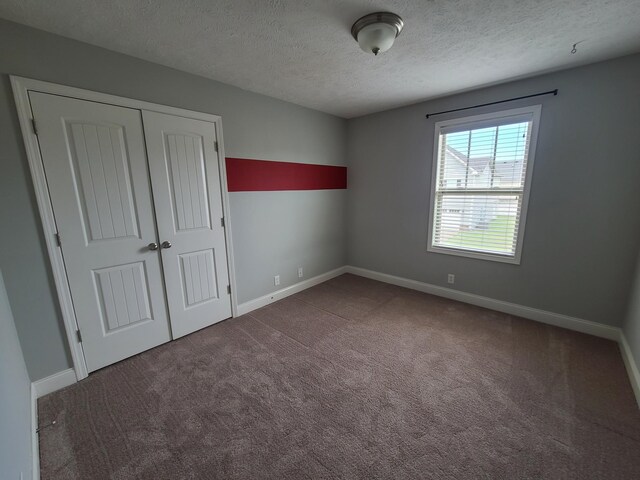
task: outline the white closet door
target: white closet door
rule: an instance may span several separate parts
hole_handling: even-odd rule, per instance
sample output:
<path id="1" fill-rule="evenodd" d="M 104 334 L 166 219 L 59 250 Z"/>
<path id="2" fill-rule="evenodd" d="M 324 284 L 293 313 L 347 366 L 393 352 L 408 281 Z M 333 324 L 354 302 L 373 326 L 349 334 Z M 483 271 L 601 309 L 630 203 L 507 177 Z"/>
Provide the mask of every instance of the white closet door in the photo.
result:
<path id="1" fill-rule="evenodd" d="M 141 111 L 47 94 L 29 92 L 30 99 L 38 130 L 38 137 L 67 273 L 88 370 L 93 371 L 170 340 L 170 333 L 164 298 L 159 250 L 150 250 L 148 245 L 157 241 L 141 117 Z"/>
<path id="2" fill-rule="evenodd" d="M 223 215 L 219 165 L 220 159 L 215 147 L 217 126 L 213 123 L 152 112 L 143 111 L 143 116 L 160 242 L 164 245 L 161 249 L 165 280 L 173 337 L 177 338 L 227 318 L 231 317 L 231 297 L 227 290 L 229 282 L 226 247 L 223 227 L 221 221 Z"/>

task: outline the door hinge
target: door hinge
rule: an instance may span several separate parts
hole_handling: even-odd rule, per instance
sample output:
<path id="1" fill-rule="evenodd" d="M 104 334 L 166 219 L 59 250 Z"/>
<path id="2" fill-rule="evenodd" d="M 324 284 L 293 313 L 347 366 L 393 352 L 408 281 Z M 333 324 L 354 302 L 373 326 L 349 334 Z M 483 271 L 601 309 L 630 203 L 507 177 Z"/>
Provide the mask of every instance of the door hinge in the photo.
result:
<path id="1" fill-rule="evenodd" d="M 82 341 L 82 336 L 80 330 L 78 330 L 80 329 L 76 330 L 76 334 L 78 342 L 81 343 L 82 343 L 83 339 Z"/>
<path id="2" fill-rule="evenodd" d="M 231 287 L 229 284 L 227 287 L 227 293 L 230 294 L 231 294 Z"/>
<path id="3" fill-rule="evenodd" d="M 215 151 L 218 152 L 219 150 L 218 142 L 216 141 L 215 140 L 214 145 Z"/>
<path id="4" fill-rule="evenodd" d="M 32 118 L 31 121 L 32 128 L 33 132 L 37 137 L 38 133 L 38 132 L 36 124 L 35 118 Z"/>
<path id="5" fill-rule="evenodd" d="M 56 241 L 58 247 L 61 247 L 61 237 L 59 233 L 55 233 L 55 237 Z"/>
<path id="6" fill-rule="evenodd" d="M 221 225 L 224 229 L 225 225 L 225 220 L 223 216 L 221 219 Z"/>

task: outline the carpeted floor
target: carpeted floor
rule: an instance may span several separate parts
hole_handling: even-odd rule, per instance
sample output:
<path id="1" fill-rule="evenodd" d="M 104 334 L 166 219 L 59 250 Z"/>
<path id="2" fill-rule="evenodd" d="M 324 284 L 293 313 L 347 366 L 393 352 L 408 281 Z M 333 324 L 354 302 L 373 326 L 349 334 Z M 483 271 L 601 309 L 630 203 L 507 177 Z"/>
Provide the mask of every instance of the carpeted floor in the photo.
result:
<path id="1" fill-rule="evenodd" d="M 640 479 L 640 414 L 616 343 L 350 275 L 342 276 L 239 318 L 226 321 L 94 373 L 86 380 L 39 400 L 39 423 L 58 422 L 40 433 L 42 479 L 409 479 Z"/>

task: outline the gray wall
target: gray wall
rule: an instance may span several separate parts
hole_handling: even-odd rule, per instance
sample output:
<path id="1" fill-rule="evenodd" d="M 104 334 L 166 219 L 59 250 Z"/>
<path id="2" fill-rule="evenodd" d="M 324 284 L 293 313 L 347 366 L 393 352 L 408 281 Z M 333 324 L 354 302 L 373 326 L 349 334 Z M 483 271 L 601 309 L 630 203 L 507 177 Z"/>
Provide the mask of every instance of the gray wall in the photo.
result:
<path id="1" fill-rule="evenodd" d="M 232 193 L 232 204 L 237 212 L 242 212 L 241 221 L 234 220 L 233 229 L 236 268 L 237 272 L 270 272 L 266 281 L 244 281 L 243 290 L 245 300 L 257 298 L 267 293 L 301 281 L 297 274 L 298 267 L 303 266 L 305 278 L 309 278 L 346 264 L 345 248 L 346 191 L 319 190 L 304 193 L 286 191 L 269 193 L 269 202 L 264 202 L 265 192 Z M 274 287 L 273 275 L 280 275 L 280 286 Z M 288 238 L 282 238 L 282 231 L 287 231 Z M 281 246 L 277 249 L 273 248 L 274 243 Z"/>
<path id="2" fill-rule="evenodd" d="M 30 175 L 17 120 L 8 73 L 177 107 L 222 115 L 226 156 L 309 163 L 345 165 L 346 159 L 346 122 L 342 119 L 175 70 L 5 21 L 0 21 L 0 78 L 2 85 L 0 92 L 0 223 L 3 227 L 3 247 L 0 251 L 0 265 L 7 275 L 7 290 L 12 303 L 16 324 L 31 377 L 34 381 L 71 366 L 48 262 Z M 273 275 L 281 274 L 281 288 L 298 281 L 297 266 L 304 266 L 306 278 L 345 265 L 346 257 L 344 190 L 316 192 L 264 192 L 231 194 L 231 222 L 235 254 L 239 301 L 244 302 L 274 291 Z"/>
<path id="3" fill-rule="evenodd" d="M 597 64 L 497 86 L 367 116 L 348 121 L 349 188 L 348 193 L 348 261 L 352 265 L 446 287 L 446 273 L 456 273 L 456 289 L 467 292 L 616 326 L 622 323 L 640 238 L 640 203 L 637 198 L 640 181 L 640 104 L 638 97 L 640 81 L 640 54 Z M 435 121 L 538 103 L 543 105 L 521 266 L 426 252 L 427 229 Z M 444 110 L 555 89 L 560 94 L 425 119 L 425 113 Z"/>
<path id="4" fill-rule="evenodd" d="M 625 337 L 631 349 L 638 370 L 640 370 L 640 257 L 639 255 L 636 270 L 635 280 L 632 285 L 631 295 L 627 315 L 623 327 Z M 640 397 L 638 401 L 640 404 Z"/>
<path id="5" fill-rule="evenodd" d="M 31 426 L 31 401 L 30 390 L 31 384 L 24 361 L 4 284 L 2 272 L 0 272 L 0 447 L 0 478 L 15 480 L 19 479 L 22 471 L 25 480 L 31 477 L 32 463 Z"/>

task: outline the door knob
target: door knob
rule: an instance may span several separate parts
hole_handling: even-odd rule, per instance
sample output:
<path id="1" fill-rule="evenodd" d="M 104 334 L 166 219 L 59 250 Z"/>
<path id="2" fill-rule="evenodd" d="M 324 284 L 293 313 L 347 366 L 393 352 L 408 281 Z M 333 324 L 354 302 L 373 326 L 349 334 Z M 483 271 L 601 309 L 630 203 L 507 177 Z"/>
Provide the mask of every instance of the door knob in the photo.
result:
<path id="1" fill-rule="evenodd" d="M 161 245 L 163 249 L 167 249 L 171 247 L 173 245 L 168 241 L 163 241 Z"/>
<path id="2" fill-rule="evenodd" d="M 154 242 L 148 244 L 148 249 L 153 251 L 154 250 L 158 250 L 158 244 Z"/>

